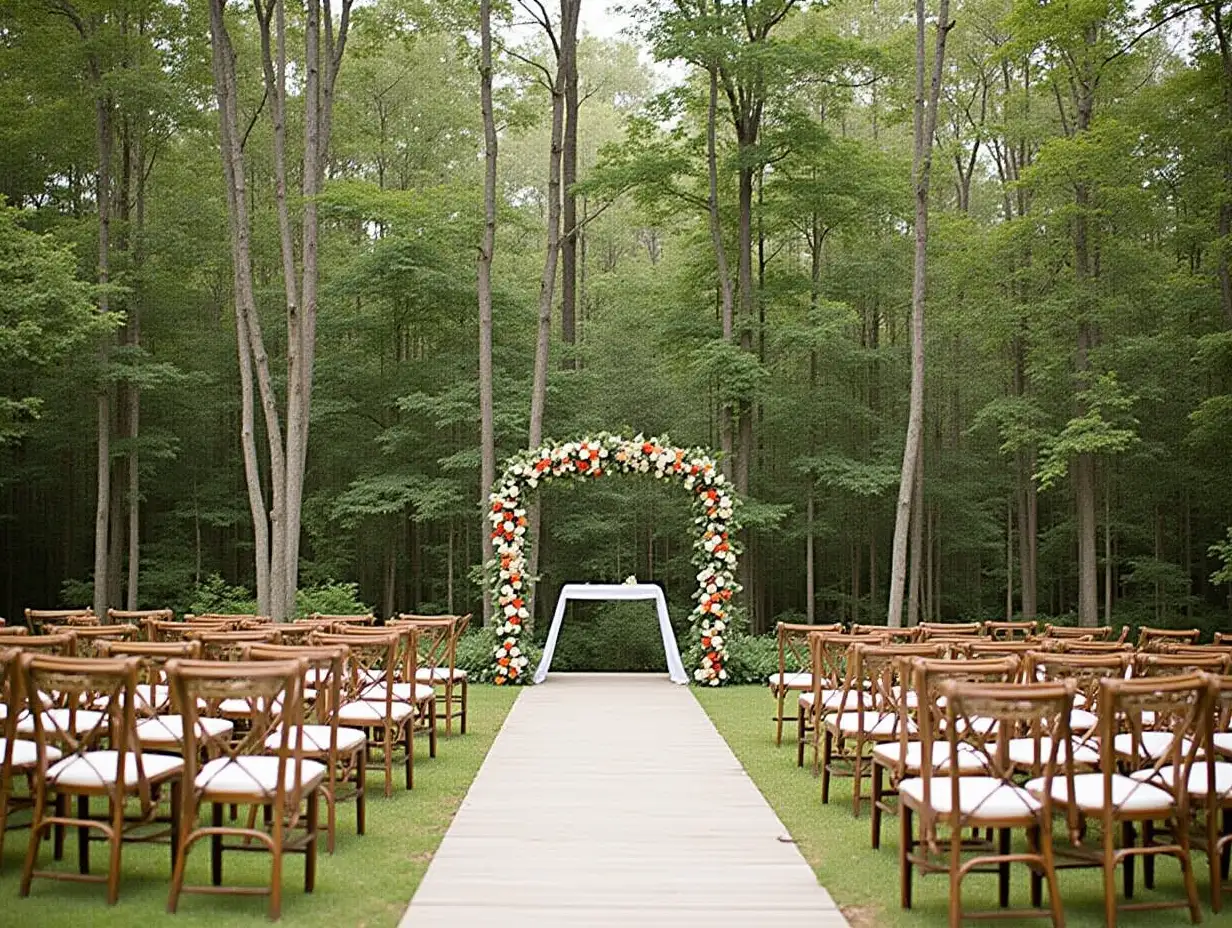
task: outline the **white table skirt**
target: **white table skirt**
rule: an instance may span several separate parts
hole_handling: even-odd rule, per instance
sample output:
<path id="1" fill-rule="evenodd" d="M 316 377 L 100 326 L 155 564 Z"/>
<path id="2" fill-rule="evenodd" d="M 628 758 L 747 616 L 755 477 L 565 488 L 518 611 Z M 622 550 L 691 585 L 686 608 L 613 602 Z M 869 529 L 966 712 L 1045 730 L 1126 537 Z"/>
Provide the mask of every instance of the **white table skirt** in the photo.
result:
<path id="1" fill-rule="evenodd" d="M 534 683 L 541 683 L 547 677 L 568 600 L 655 600 L 661 633 L 671 681 L 678 684 L 686 684 L 690 681 L 684 669 L 674 632 L 671 625 L 663 590 L 656 584 L 608 584 L 568 583 L 561 588 L 550 629 L 541 660 L 534 675 Z"/>

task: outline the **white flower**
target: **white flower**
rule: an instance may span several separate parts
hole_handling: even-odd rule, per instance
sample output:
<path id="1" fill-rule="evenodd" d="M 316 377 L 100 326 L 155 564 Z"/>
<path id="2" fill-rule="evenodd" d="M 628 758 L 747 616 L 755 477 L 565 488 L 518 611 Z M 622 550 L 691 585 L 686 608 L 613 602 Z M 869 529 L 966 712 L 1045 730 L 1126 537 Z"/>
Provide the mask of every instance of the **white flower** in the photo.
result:
<path id="1" fill-rule="evenodd" d="M 716 635 L 711 637 L 711 645 L 713 648 L 718 649 L 722 647 L 723 641 L 721 636 Z"/>
<path id="2" fill-rule="evenodd" d="M 520 655 L 521 653 L 520 649 L 516 645 L 509 650 L 510 656 L 516 657 Z"/>
<path id="3" fill-rule="evenodd" d="M 514 605 L 510 604 L 504 607 L 504 614 L 508 616 L 512 616 L 516 615 L 518 611 Z"/>
<path id="4" fill-rule="evenodd" d="M 507 650 L 503 647 L 501 647 L 496 650 L 496 655 L 497 659 L 506 657 L 508 654 Z"/>

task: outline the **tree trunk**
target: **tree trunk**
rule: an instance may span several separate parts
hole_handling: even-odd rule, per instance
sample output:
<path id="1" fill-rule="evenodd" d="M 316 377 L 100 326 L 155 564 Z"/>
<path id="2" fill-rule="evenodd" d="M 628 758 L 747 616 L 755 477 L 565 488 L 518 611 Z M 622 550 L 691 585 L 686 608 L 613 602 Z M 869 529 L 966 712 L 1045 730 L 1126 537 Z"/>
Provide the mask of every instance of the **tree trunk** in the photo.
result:
<path id="1" fill-rule="evenodd" d="M 922 558 L 924 512 L 923 481 L 924 470 L 923 461 L 923 443 L 921 442 L 914 481 L 910 541 L 910 573 L 908 583 L 908 608 L 907 625 L 913 627 L 920 622 Z"/>
<path id="2" fill-rule="evenodd" d="M 916 470 L 920 460 L 923 424 L 924 388 L 924 323 L 929 203 L 933 142 L 942 77 L 946 39 L 952 24 L 949 19 L 949 0 L 940 0 L 939 4 L 931 79 L 925 100 L 925 37 L 926 21 L 924 0 L 916 0 L 916 76 L 914 114 L 913 178 L 915 198 L 915 244 L 912 292 L 911 341 L 911 382 L 907 431 L 903 455 L 892 555 L 890 591 L 887 625 L 900 628 L 902 621 L 902 604 L 906 575 L 908 539 Z"/>
<path id="3" fill-rule="evenodd" d="M 96 406 L 96 506 L 94 552 L 93 608 L 96 614 L 103 616 L 108 608 L 109 578 L 108 550 L 111 504 L 111 388 L 106 369 L 109 363 L 110 334 L 100 339 L 99 354 L 100 366 Z M 98 259 L 97 280 L 100 285 L 99 312 L 105 314 L 111 311 L 106 287 L 110 279 L 110 231 L 112 192 L 112 163 L 114 140 L 111 97 L 101 86 L 102 77 L 97 58 L 91 55 L 90 76 L 95 95 L 96 145 L 98 164 L 95 192 L 98 216 Z"/>
<path id="4" fill-rule="evenodd" d="M 719 73 L 716 65 L 709 70 L 709 92 L 707 116 L 708 215 L 710 232 L 715 255 L 720 307 L 720 319 L 723 340 L 730 342 L 734 340 L 734 292 L 723 239 L 718 194 L 717 147 L 717 108 Z M 723 400 L 719 412 L 719 435 L 723 470 L 728 479 L 732 479 L 735 452 L 734 411 L 729 400 Z"/>
<path id="5" fill-rule="evenodd" d="M 816 600 L 815 567 L 814 506 L 814 498 L 811 490 L 808 495 L 806 507 L 806 619 L 809 624 L 815 624 L 815 604 Z"/>
<path id="6" fill-rule="evenodd" d="M 576 43 L 578 30 L 574 29 L 562 29 L 562 48 L 560 65 L 564 72 L 564 93 L 565 119 L 562 158 L 563 207 L 562 212 L 563 238 L 561 248 L 561 316 L 562 338 L 567 354 L 562 360 L 563 369 L 573 369 L 577 366 L 573 351 L 576 341 L 577 292 L 578 276 L 577 260 L 578 252 L 577 195 L 573 188 L 577 181 L 578 165 L 578 121 L 580 108 Z M 572 17 L 576 25 L 580 9 L 580 0 L 563 0 L 562 9 L 570 3 L 573 7 Z"/>
<path id="7" fill-rule="evenodd" d="M 481 100 L 485 145 L 484 204 L 484 227 L 477 259 L 479 326 L 479 392 L 481 427 L 480 438 L 481 449 L 480 504 L 485 517 L 481 525 L 485 530 L 488 495 L 492 492 L 496 479 L 493 382 L 493 334 L 491 270 L 495 244 L 496 216 L 497 150 L 498 141 L 495 127 L 492 92 L 491 0 L 480 0 L 481 55 L 480 68 Z M 490 591 L 485 581 L 483 593 L 483 613 L 485 624 L 491 619 Z M 487 559 L 487 546 L 485 540 L 483 561 Z M 486 539 L 486 530 L 480 536 Z"/>

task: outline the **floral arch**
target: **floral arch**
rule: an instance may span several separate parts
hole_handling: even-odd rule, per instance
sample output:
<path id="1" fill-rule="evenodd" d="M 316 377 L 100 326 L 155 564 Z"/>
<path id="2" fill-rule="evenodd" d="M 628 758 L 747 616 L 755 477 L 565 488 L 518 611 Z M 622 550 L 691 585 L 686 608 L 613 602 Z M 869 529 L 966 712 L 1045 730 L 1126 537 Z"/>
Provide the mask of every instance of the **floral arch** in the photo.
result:
<path id="1" fill-rule="evenodd" d="M 526 497 L 539 483 L 553 479 L 591 480 L 610 474 L 645 474 L 679 483 L 691 494 L 696 535 L 693 560 L 698 569 L 691 622 L 692 634 L 700 646 L 700 657 L 693 672 L 695 682 L 716 687 L 727 680 L 727 650 L 724 639 L 728 629 L 731 597 L 741 589 L 735 579 L 738 549 L 732 537 L 739 529 L 735 514 L 739 501 L 711 454 L 702 449 L 674 447 L 666 437 L 645 438 L 640 434 L 631 439 L 604 433 L 578 440 L 546 443 L 540 448 L 520 452 L 509 459 L 490 499 L 489 516 L 494 559 L 488 563 L 493 589 L 494 682 L 499 685 L 530 683 L 530 656 L 520 642 L 529 613 L 525 602 L 533 579 L 527 575 L 526 546 Z"/>

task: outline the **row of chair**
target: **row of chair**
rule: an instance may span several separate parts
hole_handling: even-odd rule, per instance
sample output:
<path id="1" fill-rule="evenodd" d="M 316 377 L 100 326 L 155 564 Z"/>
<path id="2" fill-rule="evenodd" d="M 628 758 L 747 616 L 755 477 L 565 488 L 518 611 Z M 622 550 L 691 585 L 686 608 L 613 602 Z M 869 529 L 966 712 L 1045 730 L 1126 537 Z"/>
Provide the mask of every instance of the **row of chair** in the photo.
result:
<path id="1" fill-rule="evenodd" d="M 0 635 L 5 735 L 0 773 L 0 850 L 9 813 L 28 806 L 33 817 L 20 891 L 27 895 L 34 877 L 105 880 L 109 903 L 118 897 L 122 846 L 132 840 L 169 842 L 173 864 L 169 908 L 174 912 L 181 892 L 254 891 L 252 887 L 222 888 L 223 850 L 264 848 L 275 860 L 267 892 L 271 919 L 281 914 L 281 862 L 285 853 L 305 854 L 305 891 L 313 890 L 320 799 L 326 801 L 327 850 L 334 851 L 337 804 L 355 802 L 357 833 L 364 833 L 366 766 L 374 751 L 383 754 L 386 797 L 392 794 L 394 753 L 403 753 L 407 789 L 413 786 L 415 733 L 426 734 L 433 757 L 437 746 L 437 687 L 419 681 L 425 668 L 434 681 L 439 665 L 419 666 L 420 637 L 449 637 L 464 617 L 431 617 L 374 628 L 315 622 L 305 643 L 280 643 L 279 627 L 218 630 L 191 627 L 179 640 L 139 641 L 131 631 L 103 638 L 84 625 L 48 635 Z M 50 834 L 56 858 L 63 856 L 65 828 L 78 830 L 78 873 L 36 869 L 43 839 Z M 184 860 L 195 844 L 208 838 L 211 848 L 211 885 L 199 888 L 184 884 Z M 90 833 L 109 843 L 107 877 L 89 874 Z M 246 824 L 223 824 L 228 805 L 235 821 L 240 806 L 250 807 Z M 106 798 L 107 813 L 91 815 L 90 801 Z M 13 780 L 24 778 L 29 788 L 18 795 Z M 68 815 L 68 800 L 76 797 L 76 815 Z M 206 805 L 212 810 L 208 823 L 199 819 Z"/>
<path id="2" fill-rule="evenodd" d="M 1196 921 L 1198 909 L 1188 856 L 1190 815 L 1196 812 L 1212 869 L 1212 907 L 1221 908 L 1224 848 L 1232 839 L 1224 827 L 1223 810 L 1232 807 L 1232 765 L 1215 759 L 1232 751 L 1229 728 L 1232 648 L 1167 643 L 1167 653 L 1132 652 L 1129 645 L 1100 641 L 1109 651 L 1076 654 L 1040 647 L 1042 641 L 981 641 L 959 649 L 951 639 L 898 643 L 873 635 L 845 635 L 814 631 L 809 637 L 811 682 L 799 698 L 797 762 L 802 764 L 807 743 L 812 744 L 826 802 L 832 774 L 853 776 L 853 812 L 860 813 L 862 778 L 872 775 L 872 843 L 879 848 L 882 814 L 903 811 L 900 857 L 903 906 L 910 907 L 912 872 L 948 871 L 952 881 L 951 913 L 961 912 L 961 880 L 967 873 L 990 868 L 1000 875 L 1002 906 L 1008 905 L 1008 864 L 1017 860 L 1032 866 L 1032 903 L 1038 907 L 1043 883 L 1050 885 L 1049 916 L 1061 924 L 1054 867 L 1101 866 L 1109 888 L 1119 864 L 1125 870 L 1125 896 L 1133 895 L 1133 862 L 1141 856 L 1148 887 L 1153 883 L 1154 857 L 1162 853 L 1183 858 L 1187 906 Z M 1101 823 L 1102 846 L 1054 862 L 1050 823 L 1053 806 L 1066 812 L 1072 842 L 1084 836 L 1088 818 Z M 1029 850 L 1025 855 L 1009 853 L 1009 828 L 1027 825 Z M 1105 892 L 1107 924 L 1116 924 L 1116 893 Z M 979 844 L 963 838 L 964 828 L 990 829 Z M 974 688 L 966 702 L 955 699 L 961 687 Z M 937 824 L 952 826 L 944 840 L 937 839 Z M 912 831 L 912 815 L 921 817 L 919 836 Z M 990 846 L 991 830 L 999 830 L 999 842 Z"/>

